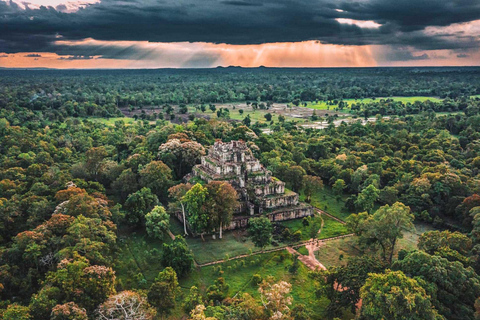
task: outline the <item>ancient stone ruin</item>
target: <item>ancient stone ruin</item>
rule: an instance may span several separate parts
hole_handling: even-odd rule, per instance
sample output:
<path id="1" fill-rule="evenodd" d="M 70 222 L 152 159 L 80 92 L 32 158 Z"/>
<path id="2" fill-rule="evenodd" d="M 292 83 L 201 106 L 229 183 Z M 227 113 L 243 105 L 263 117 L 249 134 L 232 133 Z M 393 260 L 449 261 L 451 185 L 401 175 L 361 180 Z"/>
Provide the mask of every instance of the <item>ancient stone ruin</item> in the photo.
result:
<path id="1" fill-rule="evenodd" d="M 227 229 L 235 229 L 247 226 L 249 217 L 265 215 L 272 221 L 280 221 L 305 217 L 313 214 L 313 207 L 299 202 L 298 194 L 285 188 L 285 183 L 272 176 L 271 172 L 262 166 L 258 160 L 253 156 L 252 152 L 243 141 L 233 141 L 226 143 L 218 141 L 209 149 L 208 155 L 202 157 L 201 164 L 195 166 L 192 171 L 185 179 L 190 180 L 200 179 L 206 182 L 215 181 L 227 181 L 237 190 L 240 205 L 237 209 L 231 224 Z"/>

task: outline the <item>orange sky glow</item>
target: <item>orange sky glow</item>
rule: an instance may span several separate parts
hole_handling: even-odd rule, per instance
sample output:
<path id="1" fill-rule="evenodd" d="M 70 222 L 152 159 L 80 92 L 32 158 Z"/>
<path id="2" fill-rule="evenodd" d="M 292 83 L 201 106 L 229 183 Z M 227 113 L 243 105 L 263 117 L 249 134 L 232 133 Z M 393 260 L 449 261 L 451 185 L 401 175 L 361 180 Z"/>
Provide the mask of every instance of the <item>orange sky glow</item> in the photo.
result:
<path id="1" fill-rule="evenodd" d="M 391 62 L 381 62 L 381 55 L 385 55 L 383 46 L 349 46 L 325 44 L 315 41 L 288 43 L 271 43 L 255 45 L 237 45 L 202 43 L 153 43 L 141 41 L 100 41 L 92 39 L 87 39 L 80 41 L 57 41 L 58 44 L 75 47 L 87 45 L 94 47 L 110 46 L 115 48 L 119 51 L 129 48 L 134 48 L 139 51 L 139 55 L 123 59 L 108 59 L 92 53 L 91 59 L 72 59 L 72 56 L 60 56 L 55 53 L 41 53 L 28 52 L 9 54 L 0 54 L 0 67 L 17 68 L 24 68 L 39 67 L 64 69 L 71 68 L 168 68 L 233 66 L 254 67 L 262 66 L 271 67 L 364 67 L 387 66 L 414 66 L 420 64 L 418 60 Z M 429 66 L 466 65 L 478 64 L 480 57 L 479 53 L 467 59 L 460 60 L 447 57 L 450 53 L 444 50 L 428 52 L 430 59 L 421 61 L 421 64 Z M 194 61 L 207 57 L 208 63 L 195 65 Z"/>

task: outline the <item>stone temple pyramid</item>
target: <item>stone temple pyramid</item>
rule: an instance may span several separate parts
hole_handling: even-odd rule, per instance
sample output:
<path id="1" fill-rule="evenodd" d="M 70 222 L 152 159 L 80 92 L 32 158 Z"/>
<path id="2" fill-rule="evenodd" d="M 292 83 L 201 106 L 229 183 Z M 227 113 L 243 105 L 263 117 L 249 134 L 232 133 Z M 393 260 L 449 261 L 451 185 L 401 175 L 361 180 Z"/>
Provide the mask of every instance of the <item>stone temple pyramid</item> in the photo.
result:
<path id="1" fill-rule="evenodd" d="M 249 218 L 256 216 L 265 215 L 273 222 L 294 219 L 312 215 L 314 209 L 310 206 L 299 202 L 299 194 L 285 188 L 285 183 L 272 176 L 271 171 L 267 170 L 255 157 L 244 141 L 233 141 L 226 143 L 218 141 L 208 150 L 208 155 L 202 157 L 201 164 L 195 166 L 190 174 L 184 178 L 188 181 L 202 181 L 207 183 L 211 181 L 228 181 L 237 191 L 240 204 L 230 226 L 226 229 L 242 228 L 247 226 Z"/>

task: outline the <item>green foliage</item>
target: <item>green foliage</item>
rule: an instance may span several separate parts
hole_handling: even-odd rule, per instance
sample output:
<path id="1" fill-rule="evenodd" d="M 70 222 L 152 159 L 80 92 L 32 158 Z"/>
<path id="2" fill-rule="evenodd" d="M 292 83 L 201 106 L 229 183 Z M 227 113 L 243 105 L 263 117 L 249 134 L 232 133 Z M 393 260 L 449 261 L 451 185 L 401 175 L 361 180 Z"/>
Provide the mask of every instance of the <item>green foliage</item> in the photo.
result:
<path id="1" fill-rule="evenodd" d="M 128 197 L 125 203 L 125 208 L 127 212 L 126 218 L 130 224 L 139 225 L 143 225 L 145 222 L 145 215 L 149 212 L 156 206 L 159 204 L 158 197 L 148 188 L 145 187 L 140 190 L 128 196 Z"/>
<path id="2" fill-rule="evenodd" d="M 347 219 L 347 224 L 350 230 L 357 234 L 361 243 L 367 246 L 377 245 L 381 248 L 382 257 L 387 263 L 391 263 L 397 240 L 402 238 L 405 230 L 410 230 L 414 229 L 413 221 L 414 217 L 410 212 L 410 208 L 399 202 L 391 206 L 387 205 L 383 206 L 372 215 L 365 212 L 358 215 L 354 214 Z"/>
<path id="3" fill-rule="evenodd" d="M 386 274 L 370 274 L 361 290 L 362 305 L 359 318 L 367 320 L 370 319 L 399 319 L 428 320 L 426 319 L 437 320 L 444 319 L 433 307 L 430 296 L 426 292 L 419 282 L 406 276 L 400 271 L 394 271 L 386 270 Z"/>
<path id="4" fill-rule="evenodd" d="M 432 299 L 432 302 L 440 313 L 448 319 L 473 319 L 475 299 L 480 295 L 480 277 L 470 268 L 466 268 L 458 261 L 449 261 L 444 258 L 426 253 L 422 251 L 416 251 L 407 255 L 403 260 L 399 260 L 394 263 L 392 268 L 396 270 L 400 270 L 413 277 L 420 277 L 435 288 L 436 292 L 436 299 Z"/>
<path id="5" fill-rule="evenodd" d="M 18 304 L 10 304 L 12 305 L 8 305 L 7 309 L 3 312 L 3 316 L 2 319 L 7 320 L 27 320 L 31 319 L 29 308 Z"/>
<path id="6" fill-rule="evenodd" d="M 350 309 L 352 313 L 356 313 L 356 306 L 360 300 L 360 289 L 364 284 L 370 273 L 379 273 L 383 271 L 383 266 L 381 262 L 368 256 L 356 257 L 349 259 L 345 266 L 331 267 L 324 271 L 315 272 L 311 275 L 316 279 L 319 284 L 317 291 L 317 296 L 326 296 L 330 302 L 327 308 L 327 313 L 330 317 L 341 316 L 345 310 Z"/>
<path id="7" fill-rule="evenodd" d="M 273 231 L 271 223 L 269 219 L 265 217 L 256 217 L 258 218 L 253 218 L 249 220 L 248 232 L 251 239 L 255 246 L 263 249 L 266 246 L 271 243 L 272 239 L 272 231 Z"/>
<path id="8" fill-rule="evenodd" d="M 170 225 L 170 216 L 162 206 L 155 206 L 152 211 L 148 213 L 145 217 L 145 222 L 147 234 L 151 237 L 160 239 L 164 239 L 168 234 L 169 229 Z"/>
<path id="9" fill-rule="evenodd" d="M 375 201 L 378 199 L 379 194 L 379 190 L 373 185 L 370 185 L 364 189 L 358 196 L 356 201 L 355 202 L 355 207 L 356 205 L 358 211 L 364 211 L 371 212 L 374 206 Z"/>
<path id="10" fill-rule="evenodd" d="M 148 301 L 151 305 L 155 307 L 160 314 L 167 315 L 175 308 L 175 303 L 176 297 L 179 291 L 179 286 L 176 273 L 173 268 L 168 267 L 161 271 L 158 275 L 148 291 L 147 296 Z"/>
<path id="11" fill-rule="evenodd" d="M 189 291 L 188 295 L 184 298 L 183 307 L 184 311 L 188 314 L 198 305 L 202 304 L 203 300 L 202 296 L 199 290 L 196 286 L 192 286 Z"/>
<path id="12" fill-rule="evenodd" d="M 180 277 L 185 276 L 193 267 L 194 260 L 191 252 L 186 243 L 184 238 L 180 236 L 176 236 L 175 240 L 173 240 L 171 244 L 164 243 L 162 249 L 160 259 L 160 263 L 165 267 L 172 267 L 175 271 Z"/>

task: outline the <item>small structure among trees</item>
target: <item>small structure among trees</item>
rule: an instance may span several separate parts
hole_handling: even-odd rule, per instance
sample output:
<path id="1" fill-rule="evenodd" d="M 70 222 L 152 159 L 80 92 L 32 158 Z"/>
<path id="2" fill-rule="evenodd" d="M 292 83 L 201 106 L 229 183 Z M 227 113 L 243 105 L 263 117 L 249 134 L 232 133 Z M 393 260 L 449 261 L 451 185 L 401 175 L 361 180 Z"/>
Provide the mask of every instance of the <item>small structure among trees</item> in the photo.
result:
<path id="1" fill-rule="evenodd" d="M 267 170 L 255 157 L 244 141 L 233 141 L 226 143 L 218 141 L 208 150 L 208 155 L 201 158 L 201 164 L 194 166 L 191 174 L 187 175 L 184 179 L 189 182 L 202 182 L 205 186 L 214 183 L 226 182 L 235 189 L 238 201 L 234 211 L 233 219 L 225 219 L 224 229 L 232 229 L 246 227 L 249 219 L 253 216 L 265 215 L 272 221 L 279 221 L 305 217 L 313 214 L 313 207 L 299 202 L 298 194 L 285 188 L 285 183 L 272 176 L 271 171 Z M 179 219 L 183 221 L 183 216 L 178 215 Z"/>

